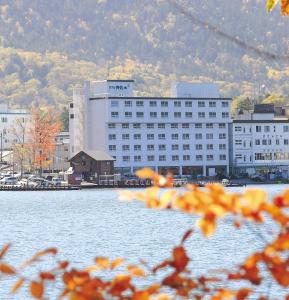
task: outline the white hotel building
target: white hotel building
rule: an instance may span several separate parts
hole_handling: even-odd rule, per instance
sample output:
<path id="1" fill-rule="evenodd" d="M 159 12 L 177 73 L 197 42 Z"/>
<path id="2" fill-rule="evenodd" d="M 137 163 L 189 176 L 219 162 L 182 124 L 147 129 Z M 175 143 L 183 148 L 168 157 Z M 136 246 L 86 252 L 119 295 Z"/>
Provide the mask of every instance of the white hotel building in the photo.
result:
<path id="1" fill-rule="evenodd" d="M 233 134 L 232 147 L 233 151 L 232 160 L 232 171 L 236 173 L 247 173 L 250 175 L 258 173 L 263 173 L 276 172 L 281 173 L 284 178 L 288 178 L 289 170 L 289 119 L 284 108 L 275 106 L 266 104 L 268 105 L 256 105 L 253 113 L 238 115 L 237 119 L 233 120 Z"/>
<path id="2" fill-rule="evenodd" d="M 218 173 L 229 173 L 229 123 L 231 123 L 230 112 L 231 98 L 221 98 L 217 86 L 213 84 L 198 84 L 178 83 L 172 89 L 172 97 L 133 97 L 133 80 L 107 80 L 96 82 L 86 82 L 81 88 L 74 90 L 73 101 L 70 105 L 70 156 L 82 150 L 100 150 L 106 152 L 115 158 L 115 171 L 124 174 L 133 174 L 138 168 L 149 167 L 161 173 L 165 173 L 170 169 L 174 174 L 214 176 Z"/>

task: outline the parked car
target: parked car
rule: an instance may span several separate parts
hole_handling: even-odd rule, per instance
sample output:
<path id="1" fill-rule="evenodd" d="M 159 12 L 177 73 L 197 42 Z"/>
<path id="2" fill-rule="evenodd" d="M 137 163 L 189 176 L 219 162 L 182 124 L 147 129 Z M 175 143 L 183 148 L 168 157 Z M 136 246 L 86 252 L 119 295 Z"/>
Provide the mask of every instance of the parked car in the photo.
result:
<path id="1" fill-rule="evenodd" d="M 11 185 L 13 185 L 17 183 L 18 179 L 19 178 L 14 177 L 10 176 L 12 177 L 4 177 L 4 178 L 0 180 L 0 184 Z"/>
<path id="2" fill-rule="evenodd" d="M 53 182 L 51 183 L 55 186 L 61 186 L 61 179 L 57 177 L 53 177 L 51 182 Z"/>
<path id="3" fill-rule="evenodd" d="M 254 174 L 250 176 L 250 179 L 257 182 L 262 182 L 266 181 L 266 179 L 263 175 L 259 174 Z"/>

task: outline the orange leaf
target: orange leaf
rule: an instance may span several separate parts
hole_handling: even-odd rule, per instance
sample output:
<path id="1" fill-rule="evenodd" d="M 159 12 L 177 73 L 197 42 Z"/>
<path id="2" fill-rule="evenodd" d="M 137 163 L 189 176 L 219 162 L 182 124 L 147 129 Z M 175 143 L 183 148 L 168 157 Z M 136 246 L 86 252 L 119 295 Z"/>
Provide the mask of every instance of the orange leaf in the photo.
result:
<path id="1" fill-rule="evenodd" d="M 0 264 L 0 272 L 2 273 L 11 275 L 16 274 L 16 270 L 15 272 L 14 268 L 7 264 Z"/>
<path id="2" fill-rule="evenodd" d="M 41 299 L 44 293 L 44 288 L 43 283 L 35 281 L 32 281 L 30 284 L 30 292 L 33 297 L 37 299 Z"/>
<path id="3" fill-rule="evenodd" d="M 24 278 L 20 278 L 14 285 L 11 289 L 11 293 L 16 293 L 18 290 L 19 289 L 21 288 L 25 281 L 25 280 Z"/>
<path id="4" fill-rule="evenodd" d="M 285 16 L 289 16 L 289 0 L 281 0 L 281 10 L 283 15 Z"/>
<path id="5" fill-rule="evenodd" d="M 97 257 L 96 259 L 95 257 L 95 262 L 99 265 L 101 269 L 105 269 L 109 268 L 110 264 L 109 260 L 107 258 L 101 257 Z"/>
<path id="6" fill-rule="evenodd" d="M 140 292 L 135 292 L 132 298 L 132 300 L 150 300 L 150 294 L 146 291 L 138 291 Z"/>
<path id="7" fill-rule="evenodd" d="M 132 265 L 128 265 L 127 268 L 127 269 L 131 274 L 131 275 L 140 277 L 144 277 L 145 276 L 145 272 L 143 270 L 136 266 Z"/>
<path id="8" fill-rule="evenodd" d="M 124 263 L 124 259 L 120 258 L 118 258 L 114 260 L 111 262 L 111 269 L 113 270 L 119 266 L 120 265 Z"/>
<path id="9" fill-rule="evenodd" d="M 11 244 L 8 244 L 4 245 L 0 252 L 0 259 L 2 259 L 8 250 L 10 248 Z"/>
<path id="10" fill-rule="evenodd" d="M 189 261 L 189 257 L 188 257 L 184 248 L 182 247 L 175 247 L 173 251 L 173 256 L 174 260 L 173 265 L 176 269 L 178 272 L 182 272 L 186 267 Z"/>
<path id="11" fill-rule="evenodd" d="M 40 274 L 40 278 L 43 280 L 55 280 L 55 275 L 48 272 L 41 272 Z"/>
<path id="12" fill-rule="evenodd" d="M 252 291 L 250 289 L 244 288 L 242 289 L 241 289 L 237 292 L 236 299 L 237 300 L 243 300 L 247 298 L 250 294 Z"/>

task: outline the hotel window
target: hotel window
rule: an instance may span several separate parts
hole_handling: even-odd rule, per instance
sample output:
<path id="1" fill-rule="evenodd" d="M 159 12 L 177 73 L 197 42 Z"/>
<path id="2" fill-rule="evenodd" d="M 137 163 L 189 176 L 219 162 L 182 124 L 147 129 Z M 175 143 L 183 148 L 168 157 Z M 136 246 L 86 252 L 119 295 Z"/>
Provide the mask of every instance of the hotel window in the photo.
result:
<path id="1" fill-rule="evenodd" d="M 144 112 L 136 112 L 136 117 L 139 118 L 143 118 L 144 116 Z"/>
<path id="2" fill-rule="evenodd" d="M 202 139 L 202 134 L 201 133 L 197 133 L 196 135 L 195 133 L 195 139 L 199 140 Z"/>
<path id="3" fill-rule="evenodd" d="M 225 129 L 226 128 L 226 124 L 224 123 L 219 123 L 219 128 L 221 129 Z"/>
<path id="4" fill-rule="evenodd" d="M 153 129 L 154 128 L 154 124 L 152 123 L 148 123 L 147 125 L 147 129 Z"/>
<path id="5" fill-rule="evenodd" d="M 134 129 L 140 129 L 141 128 L 141 124 L 139 123 L 134 123 L 133 126 Z"/>
<path id="6" fill-rule="evenodd" d="M 168 112 L 161 112 L 161 117 L 164 118 L 168 118 Z"/>
<path id="7" fill-rule="evenodd" d="M 206 135 L 206 139 L 213 139 L 213 133 L 207 133 Z"/>
<path id="8" fill-rule="evenodd" d="M 122 145 L 122 151 L 129 151 L 130 149 L 130 145 Z"/>
<path id="9" fill-rule="evenodd" d="M 172 155 L 172 161 L 179 161 L 179 156 L 177 155 Z"/>
<path id="10" fill-rule="evenodd" d="M 261 126 L 256 126 L 256 132 L 261 132 Z"/>
<path id="11" fill-rule="evenodd" d="M 114 123 L 108 123 L 108 128 L 111 129 L 115 129 L 116 128 L 116 124 Z"/>
<path id="12" fill-rule="evenodd" d="M 229 107 L 229 103 L 227 101 L 223 101 L 222 103 L 222 107 Z"/>
<path id="13" fill-rule="evenodd" d="M 129 124 L 127 123 L 122 123 L 122 129 L 129 129 Z"/>
<path id="14" fill-rule="evenodd" d="M 219 139 L 226 139 L 226 134 L 225 133 L 221 133 L 220 135 L 219 133 Z"/>
<path id="15" fill-rule="evenodd" d="M 267 145 L 267 140 L 265 139 L 262 140 L 262 145 Z"/>
<path id="16" fill-rule="evenodd" d="M 122 134 L 122 140 L 129 140 L 129 134 Z"/>
<path id="17" fill-rule="evenodd" d="M 276 145 L 279 145 L 280 142 L 277 138 L 276 143 Z"/>
<path id="18" fill-rule="evenodd" d="M 143 103 L 144 105 L 143 101 L 136 101 L 136 106 L 139 107 L 143 107 Z"/>
<path id="19" fill-rule="evenodd" d="M 284 125 L 286 126 L 283 126 L 283 132 L 288 132 L 289 130 L 289 126 L 288 125 Z"/>
<path id="20" fill-rule="evenodd" d="M 109 134 L 108 136 L 109 140 L 116 140 L 116 135 L 114 134 Z"/>
<path id="21" fill-rule="evenodd" d="M 270 132 L 270 126 L 265 126 L 264 128 L 264 132 Z"/>
<path id="22" fill-rule="evenodd" d="M 288 144 L 288 139 L 284 139 L 284 145 L 288 145 L 289 143 Z"/>
<path id="23" fill-rule="evenodd" d="M 154 140 L 154 134 L 147 134 L 147 140 Z"/>
<path id="24" fill-rule="evenodd" d="M 196 144 L 195 148 L 196 146 L 196 150 L 202 150 L 203 149 L 202 144 Z"/>
<path id="25" fill-rule="evenodd" d="M 185 107 L 192 107 L 192 101 L 185 101 Z"/>
<path id="26" fill-rule="evenodd" d="M 226 160 L 226 155 L 222 154 L 219 156 L 220 161 L 221 160 Z"/>
<path id="27" fill-rule="evenodd" d="M 205 112 L 198 112 L 198 117 L 201 118 L 205 118 Z"/>
<path id="28" fill-rule="evenodd" d="M 141 156 L 137 155 L 138 156 L 134 156 L 134 161 L 136 162 L 140 162 L 141 160 Z"/>
<path id="29" fill-rule="evenodd" d="M 212 129 L 213 127 L 213 123 L 207 123 L 206 126 L 207 129 Z"/>
<path id="30" fill-rule="evenodd" d="M 195 128 L 200 129 L 202 128 L 202 124 L 200 123 L 196 123 L 195 126 Z"/>
<path id="31" fill-rule="evenodd" d="M 206 146 L 207 150 L 213 150 L 214 146 L 213 148 L 213 144 L 207 144 L 207 148 Z"/>
<path id="32" fill-rule="evenodd" d="M 208 161 L 210 161 L 214 160 L 214 159 L 213 155 L 208 155 L 206 156 Z"/>
<path id="33" fill-rule="evenodd" d="M 171 126 L 172 129 L 177 129 L 178 128 L 178 124 L 176 123 L 172 123 Z"/>
<path id="34" fill-rule="evenodd" d="M 134 134 L 134 140 L 140 140 L 141 138 L 141 134 Z"/>
<path id="35" fill-rule="evenodd" d="M 172 140 L 178 140 L 178 134 L 172 134 L 171 136 Z"/>
<path id="36" fill-rule="evenodd" d="M 268 145 L 271 145 L 272 143 L 271 139 L 268 140 Z"/>
<path id="37" fill-rule="evenodd" d="M 154 151 L 154 145 L 150 145 L 152 144 L 148 145 L 147 146 L 147 150 L 150 151 Z"/>
<path id="38" fill-rule="evenodd" d="M 148 161 L 154 161 L 155 160 L 154 155 L 148 155 L 147 158 Z"/>
<path id="39" fill-rule="evenodd" d="M 181 112 L 174 112 L 174 117 L 177 118 L 181 118 Z"/>
<path id="40" fill-rule="evenodd" d="M 118 118 L 119 114 L 118 112 L 111 112 L 111 117 L 114 118 Z"/>
<path id="41" fill-rule="evenodd" d="M 161 140 L 165 140 L 165 134 L 158 134 L 158 139 Z"/>
<path id="42" fill-rule="evenodd" d="M 132 116 L 132 112 L 125 112 L 125 117 L 127 118 L 131 118 Z"/>
<path id="43" fill-rule="evenodd" d="M 189 161 L 190 159 L 190 155 L 183 155 L 183 160 L 185 161 Z"/>
<path id="44" fill-rule="evenodd" d="M 242 127 L 240 126 L 236 126 L 235 128 L 235 132 L 242 132 Z"/>
<path id="45" fill-rule="evenodd" d="M 222 112 L 222 118 L 229 118 L 229 113 L 227 112 Z"/>
<path id="46" fill-rule="evenodd" d="M 150 117 L 153 118 L 157 118 L 157 112 L 150 112 Z"/>
<path id="47" fill-rule="evenodd" d="M 141 151 L 141 145 L 134 145 L 134 151 Z"/>
<path id="48" fill-rule="evenodd" d="M 235 140 L 235 145 L 242 145 L 242 140 Z"/>
<path id="49" fill-rule="evenodd" d="M 183 129 L 189 129 L 189 123 L 183 123 L 182 126 Z"/>
<path id="50" fill-rule="evenodd" d="M 109 151 L 116 151 L 116 145 L 109 145 Z"/>
<path id="51" fill-rule="evenodd" d="M 119 106 L 119 102 L 115 100 L 114 100 L 112 101 L 111 102 L 111 107 L 118 107 Z"/>
<path id="52" fill-rule="evenodd" d="M 161 107 L 168 107 L 168 102 L 166 101 L 161 101 Z"/>
<path id="53" fill-rule="evenodd" d="M 179 149 L 179 145 L 177 144 L 173 144 L 172 147 L 173 152 L 174 151 L 178 151 Z"/>
<path id="54" fill-rule="evenodd" d="M 192 112 L 186 112 L 185 115 L 186 118 L 192 118 Z"/>
<path id="55" fill-rule="evenodd" d="M 256 139 L 255 141 L 255 145 L 260 145 L 261 144 L 259 139 Z"/>
<path id="56" fill-rule="evenodd" d="M 159 123 L 158 126 L 159 129 L 165 129 L 165 123 Z"/>
<path id="57" fill-rule="evenodd" d="M 132 105 L 132 101 L 125 101 L 125 107 L 131 107 Z"/>
<path id="58" fill-rule="evenodd" d="M 185 151 L 190 150 L 190 145 L 188 144 L 184 144 L 183 147 L 184 152 Z"/>
<path id="59" fill-rule="evenodd" d="M 165 151 L 166 149 L 166 145 L 162 144 L 158 146 L 159 151 Z"/>
<path id="60" fill-rule="evenodd" d="M 196 155 L 196 161 L 202 161 L 203 160 L 203 156 L 201 155 Z"/>
<path id="61" fill-rule="evenodd" d="M 157 102 L 155 101 L 150 101 L 149 104 L 150 107 L 156 107 L 157 106 Z"/>
<path id="62" fill-rule="evenodd" d="M 130 160 L 130 156 L 123 156 L 123 162 L 129 162 Z"/>
<path id="63" fill-rule="evenodd" d="M 181 107 L 181 101 L 174 101 L 174 107 Z"/>
<path id="64" fill-rule="evenodd" d="M 219 150 L 226 150 L 226 144 L 219 144 Z"/>
<path id="65" fill-rule="evenodd" d="M 214 101 L 210 101 L 209 103 L 209 107 L 216 107 L 216 102 Z"/>
<path id="66" fill-rule="evenodd" d="M 189 140 L 190 137 L 189 134 L 183 134 L 182 136 L 183 140 Z"/>
<path id="67" fill-rule="evenodd" d="M 198 107 L 205 107 L 205 102 L 203 101 L 198 101 Z"/>
<path id="68" fill-rule="evenodd" d="M 235 155 L 235 159 L 239 160 L 237 159 L 242 159 L 243 158 L 242 154 L 237 154 Z"/>
<path id="69" fill-rule="evenodd" d="M 216 112 L 209 112 L 209 118 L 216 118 Z"/>
<path id="70" fill-rule="evenodd" d="M 160 155 L 159 157 L 159 161 L 166 161 L 166 156 L 164 155 Z"/>

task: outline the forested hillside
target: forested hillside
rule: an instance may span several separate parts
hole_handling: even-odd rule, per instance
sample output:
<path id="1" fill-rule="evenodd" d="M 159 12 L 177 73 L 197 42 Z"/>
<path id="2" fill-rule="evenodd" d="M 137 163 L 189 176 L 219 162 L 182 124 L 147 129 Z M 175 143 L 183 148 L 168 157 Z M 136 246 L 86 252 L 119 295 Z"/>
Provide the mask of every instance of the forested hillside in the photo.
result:
<path id="1" fill-rule="evenodd" d="M 40 1 L 36 0 L 2 0 L 0 7 L 0 99 L 8 100 L 14 103 L 29 103 L 33 102 L 65 103 L 70 97 L 73 85 L 87 79 L 120 78 L 132 78 L 136 80 L 137 94 L 156 95 L 168 95 L 170 83 L 176 80 L 199 81 L 212 81 L 219 82 L 224 96 L 255 96 L 269 94 L 289 95 L 289 61 L 265 59 L 221 37 L 201 26 L 194 24 L 166 0 L 61 0 Z M 289 54 L 289 18 L 281 17 L 278 9 L 268 16 L 264 0 L 179 0 L 183 7 L 201 20 L 205 21 L 259 49 L 281 54 Z"/>

